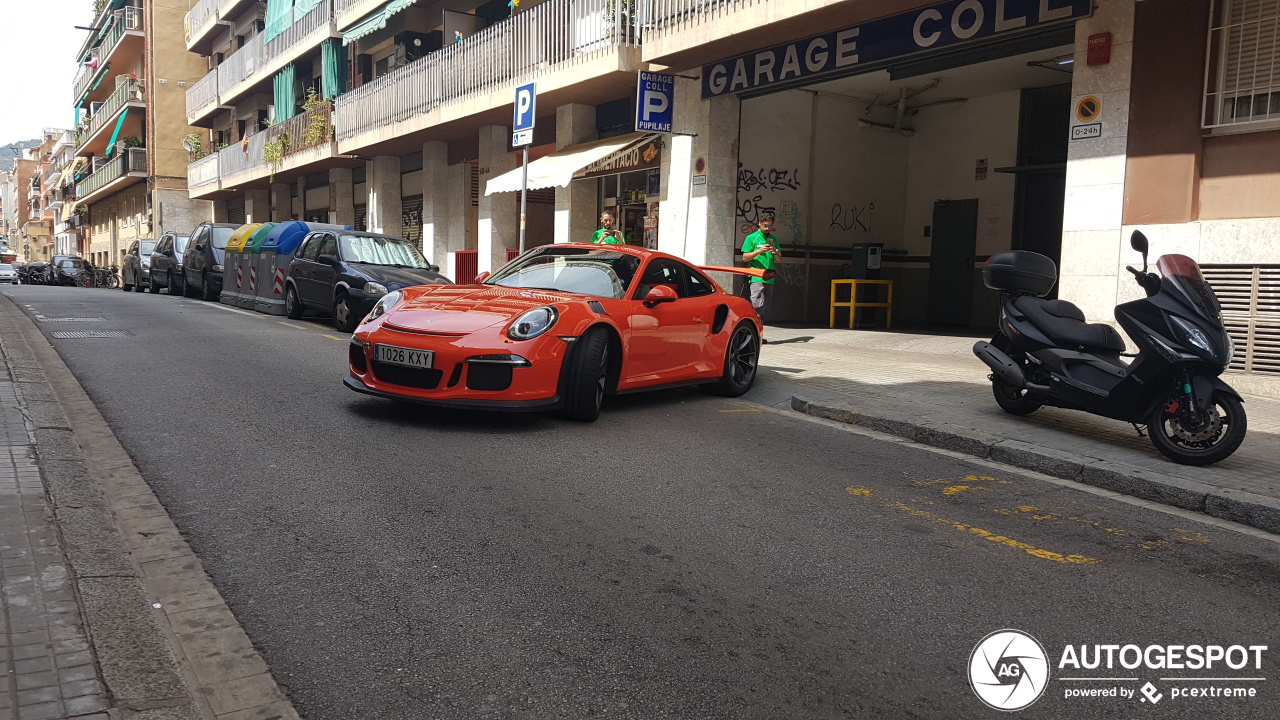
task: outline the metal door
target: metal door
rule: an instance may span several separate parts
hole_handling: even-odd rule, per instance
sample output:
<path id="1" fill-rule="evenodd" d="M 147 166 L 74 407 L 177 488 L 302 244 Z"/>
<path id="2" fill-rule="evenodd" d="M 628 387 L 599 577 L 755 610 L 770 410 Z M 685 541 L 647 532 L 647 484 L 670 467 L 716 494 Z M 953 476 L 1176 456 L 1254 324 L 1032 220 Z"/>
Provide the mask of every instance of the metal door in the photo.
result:
<path id="1" fill-rule="evenodd" d="M 970 325 L 972 318 L 972 300 L 978 213 L 978 199 L 940 200 L 935 202 L 933 218 L 927 319 L 930 324 L 956 325 Z"/>

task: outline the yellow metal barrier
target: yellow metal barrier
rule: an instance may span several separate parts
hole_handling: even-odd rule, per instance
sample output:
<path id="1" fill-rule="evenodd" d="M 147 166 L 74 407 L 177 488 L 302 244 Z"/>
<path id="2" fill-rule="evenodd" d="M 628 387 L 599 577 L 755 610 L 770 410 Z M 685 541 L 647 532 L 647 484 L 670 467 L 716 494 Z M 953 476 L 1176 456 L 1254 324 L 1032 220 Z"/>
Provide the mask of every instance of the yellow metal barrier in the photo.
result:
<path id="1" fill-rule="evenodd" d="M 829 327 L 834 328 L 836 321 L 836 313 L 838 308 L 849 308 L 849 329 L 853 329 L 857 308 L 886 308 L 886 329 L 892 329 L 893 280 L 849 279 L 833 279 L 831 281 L 830 320 Z M 858 289 L 859 285 L 870 285 L 885 286 L 887 290 L 887 302 L 857 302 Z M 837 301 L 838 293 L 838 287 L 842 285 L 848 285 L 850 289 L 849 302 Z"/>

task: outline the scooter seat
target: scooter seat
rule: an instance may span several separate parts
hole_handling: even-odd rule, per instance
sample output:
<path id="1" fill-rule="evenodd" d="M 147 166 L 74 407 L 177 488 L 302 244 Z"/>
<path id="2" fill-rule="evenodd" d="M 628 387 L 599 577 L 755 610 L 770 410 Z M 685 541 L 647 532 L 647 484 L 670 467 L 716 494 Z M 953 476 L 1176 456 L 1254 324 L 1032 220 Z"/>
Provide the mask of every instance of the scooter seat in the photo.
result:
<path id="1" fill-rule="evenodd" d="M 1076 306 L 1064 300 L 1050 300 L 1029 296 L 1020 296 L 1014 300 L 1014 307 L 1027 316 L 1030 322 L 1042 331 L 1052 340 L 1065 347 L 1111 350 L 1120 352 L 1125 349 L 1124 340 L 1114 328 L 1106 324 L 1091 324 L 1086 322 L 1083 312 Z"/>

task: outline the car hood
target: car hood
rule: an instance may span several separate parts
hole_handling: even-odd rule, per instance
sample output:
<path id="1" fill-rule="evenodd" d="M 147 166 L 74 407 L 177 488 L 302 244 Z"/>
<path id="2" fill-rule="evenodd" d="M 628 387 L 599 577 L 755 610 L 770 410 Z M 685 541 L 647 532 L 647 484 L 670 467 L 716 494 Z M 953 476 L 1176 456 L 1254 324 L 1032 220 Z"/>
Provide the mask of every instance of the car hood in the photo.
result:
<path id="1" fill-rule="evenodd" d="M 356 275 L 362 275 L 371 281 L 380 283 L 390 290 L 419 285 L 444 284 L 449 284 L 449 280 L 439 273 L 425 269 L 401 268 L 388 266 L 353 264 L 351 266 Z"/>
<path id="2" fill-rule="evenodd" d="M 497 324 L 511 321 L 528 311 L 541 306 L 581 300 L 582 296 L 576 294 L 481 285 L 453 286 L 438 287 L 402 303 L 387 317 L 386 324 L 407 329 L 445 334 L 469 334 Z"/>

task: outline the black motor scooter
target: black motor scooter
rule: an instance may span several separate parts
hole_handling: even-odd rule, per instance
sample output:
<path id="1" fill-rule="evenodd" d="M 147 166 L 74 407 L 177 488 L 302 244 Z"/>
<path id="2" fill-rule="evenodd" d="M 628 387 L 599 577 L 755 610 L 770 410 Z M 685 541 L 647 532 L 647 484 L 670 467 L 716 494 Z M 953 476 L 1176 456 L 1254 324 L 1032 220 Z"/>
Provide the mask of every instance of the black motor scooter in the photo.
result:
<path id="1" fill-rule="evenodd" d="M 1087 324 L 1082 310 L 1065 300 L 1044 300 L 1056 281 L 1057 268 L 1050 258 L 1024 250 L 995 254 L 982 269 L 985 285 L 1002 292 L 999 331 L 991 342 L 976 342 L 972 352 L 992 369 L 993 394 L 1002 409 L 1016 415 L 1026 415 L 1045 405 L 1078 410 L 1145 426 L 1158 451 L 1178 463 L 1205 466 L 1228 457 L 1242 444 L 1248 424 L 1240 395 L 1219 377 L 1230 362 L 1235 349 L 1222 321 L 1219 302 L 1193 259 L 1180 255 L 1164 255 L 1156 261 L 1160 275 L 1147 272 L 1148 241 L 1140 231 L 1133 232 L 1130 246 L 1143 255 L 1143 271 L 1128 267 L 1148 297 L 1116 306 L 1115 318 L 1139 348 L 1136 355 L 1125 355 L 1125 342 L 1109 324 Z"/>

